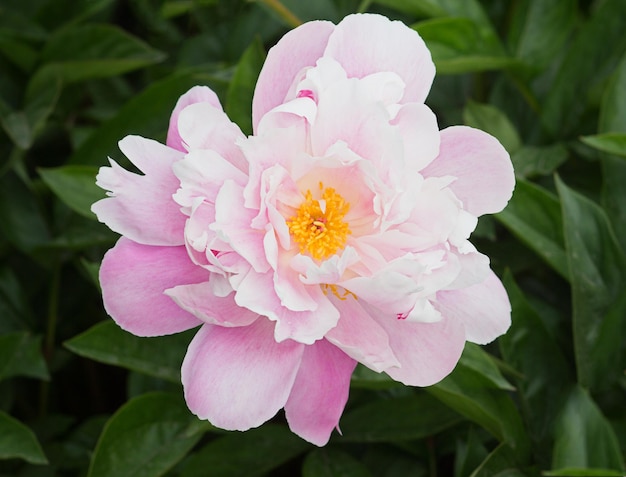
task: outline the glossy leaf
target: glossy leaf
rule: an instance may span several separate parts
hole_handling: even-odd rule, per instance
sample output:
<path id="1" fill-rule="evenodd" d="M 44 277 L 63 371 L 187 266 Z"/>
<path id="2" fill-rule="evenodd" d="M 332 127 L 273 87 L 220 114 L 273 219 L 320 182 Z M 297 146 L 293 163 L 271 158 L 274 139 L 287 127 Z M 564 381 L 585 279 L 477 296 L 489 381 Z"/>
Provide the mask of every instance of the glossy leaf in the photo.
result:
<path id="1" fill-rule="evenodd" d="M 105 363 L 130 369 L 173 382 L 180 382 L 180 366 L 190 340 L 194 331 L 168 336 L 149 338 L 137 337 L 119 328 L 111 319 L 95 325 L 88 330 L 64 343 L 67 348 L 76 354 Z"/>
<path id="2" fill-rule="evenodd" d="M 42 353 L 40 336 L 33 336 L 27 332 L 15 332 L 17 333 L 0 334 L 0 380 L 15 376 L 25 376 L 47 380 L 49 379 L 48 371 Z"/>
<path id="3" fill-rule="evenodd" d="M 624 464 L 617 440 L 611 426 L 588 393 L 579 387 L 574 387 L 569 395 L 562 411 L 557 419 L 556 429 L 556 437 L 551 470 L 563 473 L 551 475 L 565 475 L 564 472 L 574 469 L 603 469 L 624 474 Z M 594 475 L 592 472 L 586 475 Z"/>
<path id="4" fill-rule="evenodd" d="M 5 459 L 21 459 L 34 464 L 45 464 L 48 462 L 34 433 L 26 426 L 2 411 L 0 411 L 0 460 Z"/>
<path id="5" fill-rule="evenodd" d="M 349 454 L 336 449 L 317 449 L 308 454 L 304 462 L 302 472 L 302 477 L 371 477 L 370 471 L 364 465 Z"/>
<path id="6" fill-rule="evenodd" d="M 348 412 L 341 418 L 340 425 L 343 434 L 342 441 L 351 442 L 377 442 L 416 439 L 435 434 L 454 425 L 461 420 L 460 416 L 432 397 L 427 394 L 421 393 L 412 396 L 377 400 Z"/>
<path id="7" fill-rule="evenodd" d="M 294 437 L 286 427 L 273 424 L 266 424 L 259 428 L 250 430 L 244 433 L 232 433 L 212 441 L 197 451 L 185 464 L 181 477 L 194 477 L 200 475 L 208 477 L 253 477 L 263 475 L 310 448 L 310 444 Z"/>
<path id="8" fill-rule="evenodd" d="M 558 143 L 550 146 L 523 146 L 515 151 L 511 156 L 516 176 L 520 178 L 528 178 L 540 175 L 547 175 L 551 174 L 561 165 L 566 162 L 569 156 L 568 149 L 563 145 Z"/>
<path id="9" fill-rule="evenodd" d="M 95 179 L 97 172 L 97 168 L 88 166 L 62 166 L 62 167 L 47 169 L 39 169 L 39 173 L 43 180 L 62 201 L 73 210 L 82 215 L 89 218 L 96 219 L 95 215 L 90 210 L 91 205 L 98 200 L 105 197 L 104 191 L 95 185 Z"/>
<path id="10" fill-rule="evenodd" d="M 483 29 L 477 24 L 468 18 L 439 18 L 415 24 L 413 28 L 421 35 L 431 52 L 438 74 L 454 74 L 499 69 L 514 65 L 514 60 L 505 56 L 496 38 L 485 34 Z"/>
<path id="11" fill-rule="evenodd" d="M 480 465 L 471 475 L 471 477 L 526 477 L 527 474 L 520 469 L 517 460 L 516 453 L 510 447 L 503 443 L 491 452 Z"/>
<path id="12" fill-rule="evenodd" d="M 151 393 L 140 396 L 129 401 L 116 412 L 107 423 L 96 446 L 87 477 L 149 477 L 162 475 L 182 458 L 198 441 L 202 435 L 200 423 L 188 410 L 180 396 L 163 393 Z"/>
<path id="13" fill-rule="evenodd" d="M 504 210 L 496 215 L 497 219 L 507 227 L 518 239 L 529 247 L 557 272 L 566 279 L 569 277 L 569 270 L 564 247 L 564 241 L 562 227 L 562 217 L 559 203 L 557 198 L 546 190 L 529 182 L 518 179 L 513 196 Z"/>
<path id="14" fill-rule="evenodd" d="M 231 82 L 229 87 L 225 106 L 225 110 L 232 121 L 239 125 L 243 132 L 247 135 L 252 133 L 252 100 L 257 79 L 263 65 L 265 58 L 265 53 L 262 44 L 255 40 L 244 53 L 236 68 Z"/>
<path id="15" fill-rule="evenodd" d="M 626 157 L 626 134 L 622 133 L 606 133 L 590 136 L 585 136 L 581 137 L 581 141 L 594 148 L 606 153 Z"/>
<path id="16" fill-rule="evenodd" d="M 603 210 L 590 200 L 568 188 L 558 177 L 557 188 L 562 202 L 564 231 L 569 267 L 571 271 L 574 341 L 578 380 L 582 386 L 596 388 L 609 386 L 624 370 L 620 359 L 622 346 L 622 337 L 626 331 L 626 322 L 623 318 L 626 314 L 626 258 L 619 246 L 607 217 Z"/>

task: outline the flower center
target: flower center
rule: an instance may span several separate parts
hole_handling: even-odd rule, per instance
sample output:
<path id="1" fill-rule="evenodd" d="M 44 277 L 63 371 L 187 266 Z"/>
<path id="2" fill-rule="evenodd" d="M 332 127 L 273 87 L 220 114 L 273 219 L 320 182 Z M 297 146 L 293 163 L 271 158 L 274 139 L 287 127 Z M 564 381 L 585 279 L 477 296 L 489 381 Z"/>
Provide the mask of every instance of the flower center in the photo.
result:
<path id="1" fill-rule="evenodd" d="M 345 202 L 342 196 L 332 188 L 324 188 L 323 183 L 319 182 L 319 187 L 322 192 L 320 200 L 314 200 L 310 189 L 306 192 L 305 199 L 298 209 L 295 215 L 286 221 L 290 232 L 300 249 L 300 253 L 309 253 L 315 260 L 322 260 L 331 256 L 344 247 L 348 236 L 351 232 L 348 223 L 343 220 L 349 209 L 350 204 Z"/>

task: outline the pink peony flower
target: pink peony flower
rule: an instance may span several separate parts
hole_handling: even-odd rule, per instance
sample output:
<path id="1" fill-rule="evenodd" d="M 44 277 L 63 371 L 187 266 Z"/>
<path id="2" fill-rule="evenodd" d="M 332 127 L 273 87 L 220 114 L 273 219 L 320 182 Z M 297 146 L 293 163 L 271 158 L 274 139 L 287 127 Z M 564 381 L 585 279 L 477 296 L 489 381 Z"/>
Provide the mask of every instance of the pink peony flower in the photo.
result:
<path id="1" fill-rule="evenodd" d="M 408 385 L 427 386 L 444 378 L 455 367 L 466 341 L 485 344 L 506 331 L 510 323 L 510 303 L 500 281 L 489 268 L 489 260 L 467 241 L 481 214 L 500 212 L 511 196 L 515 181 L 509 156 L 497 140 L 483 132 L 466 127 L 452 127 L 439 131 L 435 116 L 424 103 L 436 71 L 428 51 L 416 31 L 377 15 L 350 15 L 336 26 L 328 22 L 310 22 L 290 32 L 270 51 L 258 81 L 253 102 L 254 135 L 246 138 L 224 113 L 214 92 L 197 86 L 180 98 L 172 114 L 166 146 L 134 135 L 121 140 L 120 149 L 145 175 L 122 170 L 115 162 L 101 169 L 96 182 L 111 195 L 92 206 L 99 219 L 124 237 L 104 257 L 100 274 L 105 309 L 121 327 L 141 337 L 175 333 L 201 325 L 181 366 L 186 403 L 195 414 L 224 429 L 243 430 L 259 426 L 283 408 L 291 430 L 312 443 L 324 446 L 338 422 L 348 397 L 350 377 L 357 362 Z"/>

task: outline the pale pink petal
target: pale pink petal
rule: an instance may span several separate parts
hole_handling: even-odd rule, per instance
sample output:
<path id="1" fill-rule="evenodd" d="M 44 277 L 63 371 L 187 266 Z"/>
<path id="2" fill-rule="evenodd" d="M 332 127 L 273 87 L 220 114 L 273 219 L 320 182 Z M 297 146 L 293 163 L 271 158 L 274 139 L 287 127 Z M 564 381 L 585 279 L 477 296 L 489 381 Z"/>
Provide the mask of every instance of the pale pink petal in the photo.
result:
<path id="1" fill-rule="evenodd" d="M 276 106 L 283 103 L 288 92 L 297 75 L 306 67 L 314 66 L 318 58 L 322 56 L 329 36 L 335 27 L 332 23 L 325 21 L 314 21 L 306 23 L 284 35 L 278 43 L 270 49 L 256 84 L 252 106 L 253 126 L 255 130 L 262 116 Z"/>
<path id="2" fill-rule="evenodd" d="M 196 149 L 208 149 L 216 152 L 243 172 L 247 170 L 247 162 L 236 142 L 245 138 L 239 127 L 229 119 L 227 115 L 220 109 L 215 107 L 209 103 L 204 102 L 190 105 L 181 111 L 178 120 L 179 133 L 185 148 L 189 151 Z"/>
<path id="3" fill-rule="evenodd" d="M 373 73 L 386 71 L 398 74 L 406 85 L 402 102 L 423 102 L 427 96 L 436 72 L 430 53 L 421 37 L 415 31 L 398 21 L 391 21 L 381 15 L 357 14 L 348 16 L 339 23 L 328 40 L 328 45 L 323 56 L 330 56 L 339 62 L 347 72 L 349 77 L 361 78 Z"/>
<path id="4" fill-rule="evenodd" d="M 273 324 L 262 317 L 249 326 L 230 328 L 212 325 L 204 325 L 191 342 L 182 365 L 181 376 L 186 400 L 190 410 L 201 419 L 207 419 L 215 426 L 229 430 L 246 430 L 260 425 L 275 415 L 286 403 L 296 377 L 305 346 L 290 340 L 277 344 L 273 337 Z"/>
<path id="5" fill-rule="evenodd" d="M 390 124 L 396 125 L 400 131 L 403 137 L 404 151 L 404 156 L 407 167 L 417 171 L 421 170 L 435 159 L 439 153 L 440 139 L 439 134 L 439 130 L 436 117 L 429 107 L 420 103 L 411 103 L 403 106 Z"/>
<path id="6" fill-rule="evenodd" d="M 375 310 L 370 311 L 376 315 L 378 324 L 384 328 L 389 337 L 390 345 L 398 359 L 400 366 L 388 368 L 384 371 L 395 380 L 411 386 L 429 386 L 439 381 L 449 374 L 455 367 L 463 351 L 465 340 L 465 331 L 461 322 L 444 316 L 441 321 L 430 323 L 425 323 L 399 319 L 392 317 Z"/>
<path id="7" fill-rule="evenodd" d="M 216 108 L 221 110 L 220 102 L 216 94 L 209 88 L 205 86 L 194 86 L 179 98 L 173 111 L 170 118 L 166 144 L 171 147 L 180 151 L 186 151 L 178 130 L 178 118 L 181 111 L 189 105 L 197 103 L 206 102 Z"/>
<path id="8" fill-rule="evenodd" d="M 327 333 L 325 337 L 328 341 L 341 349 L 349 356 L 375 371 L 379 372 L 385 369 L 399 364 L 390 345 L 389 339 L 385 331 L 371 316 L 358 299 L 348 296 L 344 300 L 331 296 L 333 303 L 340 312 L 341 316 L 336 326 Z"/>
<path id="9" fill-rule="evenodd" d="M 467 340 L 479 344 L 485 344 L 490 342 L 507 331 L 511 323 L 511 306 L 506 292 L 500 280 L 491 270 L 483 282 L 473 286 L 457 290 L 441 291 L 437 293 L 436 308 L 449 320 L 464 324 Z"/>
<path id="10" fill-rule="evenodd" d="M 123 237 L 104 256 L 100 270 L 100 279 L 105 309 L 120 327 L 138 336 L 158 336 L 180 332 L 195 327 L 201 323 L 198 319 L 176 305 L 172 299 L 164 294 L 165 290 L 178 285 L 198 283 L 208 280 L 209 272 L 191 263 L 184 247 L 160 247 L 140 245 Z"/>
<path id="11" fill-rule="evenodd" d="M 180 245 L 184 243 L 183 231 L 186 218 L 180 211 L 180 206 L 171 198 L 180 185 L 172 170 L 172 165 L 183 157 L 181 153 L 155 141 L 136 136 L 128 136 L 119 142 L 120 150 L 146 175 L 140 175 L 127 171 L 111 160 L 111 167 L 101 167 L 97 177 L 96 185 L 108 191 L 108 197 L 93 204 L 91 210 L 97 215 L 98 219 L 114 231 L 139 243 L 150 245 Z"/>
<path id="12" fill-rule="evenodd" d="M 489 213 L 497 213 L 503 209 L 512 195 L 515 182 L 514 172 L 509 155 L 499 141 L 492 136 L 480 130 L 464 126 L 452 126 L 441 131 L 440 155 L 422 171 L 423 177 L 452 176 L 457 178 L 449 187 L 462 202 L 464 209 L 477 216 Z"/>
<path id="13" fill-rule="evenodd" d="M 311 344 L 325 336 L 329 330 L 336 326 L 339 316 L 339 312 L 317 286 L 311 286 L 309 292 L 312 298 L 316 301 L 317 305 L 315 309 L 307 311 L 294 311 L 285 307 L 275 292 L 272 273 L 259 274 L 251 270 L 237 286 L 237 292 L 235 296 L 236 303 L 240 306 L 245 307 L 276 322 L 275 340 L 279 342 L 291 339 L 306 344 Z"/>
<path id="14" fill-rule="evenodd" d="M 182 285 L 166 290 L 165 294 L 170 297 L 182 308 L 188 311 L 204 322 L 227 327 L 245 326 L 249 325 L 257 319 L 259 315 L 239 306 L 235 303 L 233 292 L 225 297 L 217 296 L 214 292 L 214 288 L 208 281 L 196 284 Z"/>
<path id="15" fill-rule="evenodd" d="M 300 367 L 293 388 L 285 406 L 286 416 L 290 429 L 304 439 L 318 446 L 324 446 L 328 441 L 333 429 L 337 426 L 348 398 L 351 375 L 356 365 L 356 361 L 347 356 L 344 352 L 325 340 L 320 340 L 305 348 Z"/>

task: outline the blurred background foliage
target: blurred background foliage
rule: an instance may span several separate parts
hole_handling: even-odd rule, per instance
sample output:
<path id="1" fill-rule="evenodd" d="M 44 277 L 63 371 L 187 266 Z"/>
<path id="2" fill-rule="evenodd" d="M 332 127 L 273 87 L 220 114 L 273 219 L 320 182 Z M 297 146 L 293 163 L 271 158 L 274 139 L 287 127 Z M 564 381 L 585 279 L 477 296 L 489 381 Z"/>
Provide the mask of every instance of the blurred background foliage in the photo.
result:
<path id="1" fill-rule="evenodd" d="M 626 449 L 626 51 L 626 3 L 622 0 L 282 0 L 1 0 L 0 9 L 0 476 L 294 476 L 506 476 L 623 475 Z M 115 143 L 129 133 L 164 140 L 174 101 L 192 85 L 207 84 L 217 92 L 229 116 L 249 134 L 252 92 L 267 49 L 297 23 L 315 19 L 338 20 L 356 11 L 382 13 L 416 28 L 431 49 L 439 73 L 427 102 L 438 115 L 441 127 L 462 123 L 486 130 L 500 139 L 512 156 L 518 180 L 514 196 L 505 212 L 481 219 L 473 240 L 505 282 L 513 306 L 513 324 L 508 334 L 486 348 L 468 344 L 457 369 L 439 384 L 426 389 L 406 388 L 360 366 L 354 374 L 350 399 L 341 422 L 343 437 L 336 433 L 326 448 L 314 448 L 289 432 L 280 413 L 271 423 L 246 433 L 227 433 L 191 416 L 182 399 L 179 368 L 190 334 L 144 339 L 124 333 L 103 313 L 97 279 L 98 262 L 117 237 L 93 217 L 88 206 L 104 194 L 94 184 L 95 173 L 109 155 L 127 166 Z"/>

